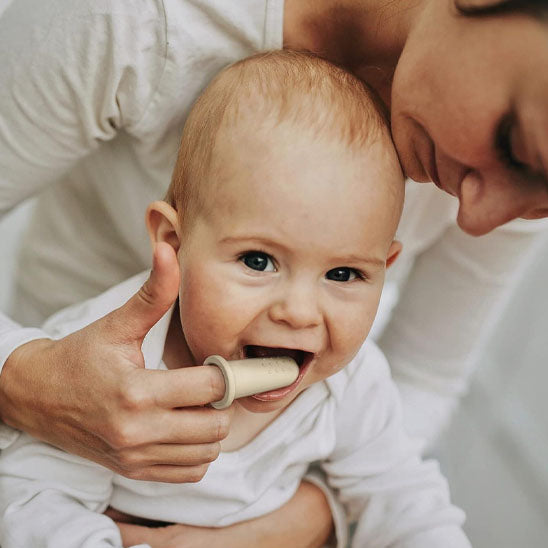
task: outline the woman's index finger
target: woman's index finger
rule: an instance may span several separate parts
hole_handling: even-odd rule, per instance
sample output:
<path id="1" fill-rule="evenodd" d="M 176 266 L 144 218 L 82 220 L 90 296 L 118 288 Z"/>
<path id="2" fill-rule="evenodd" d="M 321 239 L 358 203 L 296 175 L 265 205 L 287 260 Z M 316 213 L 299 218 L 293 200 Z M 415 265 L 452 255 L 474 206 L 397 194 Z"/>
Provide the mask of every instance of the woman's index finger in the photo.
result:
<path id="1" fill-rule="evenodd" d="M 217 401 L 223 398 L 225 391 L 225 382 L 222 374 L 218 367 L 207 365 L 195 366 L 165 371 L 143 371 L 148 374 L 147 381 L 150 386 L 150 390 L 159 406 L 165 408 L 174 408 L 204 405 Z"/>

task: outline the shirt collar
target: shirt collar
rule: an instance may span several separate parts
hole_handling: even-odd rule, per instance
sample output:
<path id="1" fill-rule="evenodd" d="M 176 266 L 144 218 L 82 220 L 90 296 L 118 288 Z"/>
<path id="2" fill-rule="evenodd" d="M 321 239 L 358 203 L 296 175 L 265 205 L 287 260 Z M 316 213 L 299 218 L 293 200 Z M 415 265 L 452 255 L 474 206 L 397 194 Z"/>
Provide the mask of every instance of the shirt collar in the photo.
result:
<path id="1" fill-rule="evenodd" d="M 145 368 L 150 369 L 166 369 L 163 359 L 164 346 L 171 319 L 175 307 L 174 303 L 170 308 L 154 326 L 149 331 L 145 337 L 141 348 L 145 364 Z"/>

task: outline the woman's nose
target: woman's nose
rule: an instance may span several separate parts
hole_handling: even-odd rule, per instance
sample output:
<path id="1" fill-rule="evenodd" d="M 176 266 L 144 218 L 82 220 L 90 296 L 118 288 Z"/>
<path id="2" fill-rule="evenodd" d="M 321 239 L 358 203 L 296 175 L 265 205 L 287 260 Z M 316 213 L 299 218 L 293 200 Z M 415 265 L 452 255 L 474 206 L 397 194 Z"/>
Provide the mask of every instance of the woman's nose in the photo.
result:
<path id="1" fill-rule="evenodd" d="M 481 174 L 472 170 L 464 178 L 461 185 L 459 198 L 460 202 L 457 222 L 464 231 L 472 235 L 479 236 L 487 233 L 499 226 L 519 217 L 530 218 L 535 218 L 548 216 L 548 188 L 536 182 L 521 181 L 500 172 Z"/>
<path id="2" fill-rule="evenodd" d="M 282 323 L 294 329 L 303 329 L 318 326 L 322 320 L 322 314 L 319 306 L 317 293 L 316 289 L 308 284 L 302 283 L 296 284 L 286 285 L 282 291 L 275 297 L 274 301 L 269 310 L 270 319 L 277 323 Z"/>

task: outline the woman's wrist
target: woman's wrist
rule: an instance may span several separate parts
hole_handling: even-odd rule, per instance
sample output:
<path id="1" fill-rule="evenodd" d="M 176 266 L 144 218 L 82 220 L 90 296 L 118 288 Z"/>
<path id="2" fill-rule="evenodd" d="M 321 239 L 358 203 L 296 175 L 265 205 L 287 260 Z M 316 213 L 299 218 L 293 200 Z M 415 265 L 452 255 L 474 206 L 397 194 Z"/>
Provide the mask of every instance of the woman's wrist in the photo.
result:
<path id="1" fill-rule="evenodd" d="M 4 364 L 0 378 L 0 418 L 8 425 L 21 430 L 34 430 L 34 417 L 33 408 L 36 401 L 34 397 L 36 391 L 40 391 L 42 387 L 41 378 L 43 374 L 39 362 L 41 356 L 44 360 L 53 347 L 54 341 L 44 338 L 26 342 L 11 352 Z"/>

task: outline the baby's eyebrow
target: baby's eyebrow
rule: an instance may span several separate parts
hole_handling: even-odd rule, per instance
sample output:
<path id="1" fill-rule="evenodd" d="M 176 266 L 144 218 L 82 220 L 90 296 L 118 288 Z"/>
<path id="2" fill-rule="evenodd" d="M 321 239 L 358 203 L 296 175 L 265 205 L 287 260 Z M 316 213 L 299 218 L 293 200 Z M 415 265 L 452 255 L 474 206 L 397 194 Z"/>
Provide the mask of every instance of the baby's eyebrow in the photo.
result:
<path id="1" fill-rule="evenodd" d="M 384 268 L 386 263 L 382 258 L 367 256 L 351 253 L 346 255 L 335 256 L 330 260 L 340 266 L 365 264 L 380 268 Z M 243 236 L 228 236 L 220 240 L 220 244 L 230 244 L 247 242 L 251 245 L 255 244 L 260 245 L 260 244 L 269 246 L 273 248 L 285 249 L 284 245 L 272 239 L 258 236 L 241 235 Z"/>
<path id="2" fill-rule="evenodd" d="M 271 239 L 257 236 L 243 235 L 238 235 L 234 236 L 228 236 L 221 239 L 219 243 L 225 244 L 240 243 L 244 242 L 257 243 L 279 247 L 283 247 L 277 242 Z"/>
<path id="3" fill-rule="evenodd" d="M 361 263 L 365 263 L 382 268 L 385 266 L 385 261 L 379 258 L 375 257 L 370 257 L 359 255 L 351 254 L 346 256 L 335 257 L 333 261 L 343 264 L 347 263 L 352 264 Z"/>

